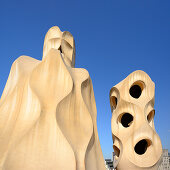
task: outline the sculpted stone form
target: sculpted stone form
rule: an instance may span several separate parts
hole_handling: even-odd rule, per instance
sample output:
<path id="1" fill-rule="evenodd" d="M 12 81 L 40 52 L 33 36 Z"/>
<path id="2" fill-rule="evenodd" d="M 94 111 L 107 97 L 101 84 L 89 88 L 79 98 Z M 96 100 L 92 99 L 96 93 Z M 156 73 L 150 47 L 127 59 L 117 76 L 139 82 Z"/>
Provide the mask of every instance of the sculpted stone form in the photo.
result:
<path id="1" fill-rule="evenodd" d="M 61 32 L 58 27 L 52 27 L 48 32 L 45 38 L 42 61 L 37 60 L 27 56 L 20 56 L 13 64 L 4 91 L 0 100 L 0 169 L 3 170 L 85 170 L 105 170 L 104 161 L 99 141 L 97 129 L 96 118 L 97 114 L 92 82 L 87 70 L 80 68 L 74 68 L 75 62 L 75 46 L 73 36 L 68 32 Z"/>
<path id="2" fill-rule="evenodd" d="M 155 130 L 154 125 L 154 117 L 155 113 L 154 106 L 155 85 L 150 78 L 145 72 L 141 71 L 136 71 L 131 74 L 125 79 L 115 86 L 110 90 L 110 101 L 112 113 L 112 118 L 111 122 L 113 141 L 113 148 L 116 154 L 115 159 L 115 167 L 119 170 L 140 170 L 144 169 L 155 170 L 158 168 L 162 151 L 162 147 L 160 139 Z"/>

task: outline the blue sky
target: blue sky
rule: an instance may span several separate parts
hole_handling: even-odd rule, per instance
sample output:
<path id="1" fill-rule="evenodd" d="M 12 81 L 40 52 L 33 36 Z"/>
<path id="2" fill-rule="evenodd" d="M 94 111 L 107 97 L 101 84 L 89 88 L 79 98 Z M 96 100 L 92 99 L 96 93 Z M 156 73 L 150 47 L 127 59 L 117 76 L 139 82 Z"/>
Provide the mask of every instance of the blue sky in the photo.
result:
<path id="1" fill-rule="evenodd" d="M 132 72 L 139 69 L 148 73 L 156 85 L 155 104 L 156 113 L 155 118 L 155 122 L 156 130 L 161 138 L 163 147 L 170 149 L 170 58 L 170 0 L 107 0 L 103 1 L 97 0 L 86 1 L 80 0 L 64 1 L 50 0 L 46 1 L 40 0 L 17 0 L 13 1 L 3 0 L 0 5 L 0 71 L 0 95 L 5 85 L 10 69 L 12 62 L 21 55 L 27 55 L 40 60 L 42 58 L 43 40 L 45 35 L 49 28 L 55 25 L 59 26 L 62 31 L 68 31 L 72 33 L 75 39 L 76 47 L 76 67 L 86 68 L 89 72 L 92 79 L 95 95 L 98 114 L 97 120 L 99 136 L 102 149 L 105 158 L 111 157 L 112 148 L 111 127 L 111 114 L 109 100 L 109 94 L 110 88 L 118 83 Z"/>

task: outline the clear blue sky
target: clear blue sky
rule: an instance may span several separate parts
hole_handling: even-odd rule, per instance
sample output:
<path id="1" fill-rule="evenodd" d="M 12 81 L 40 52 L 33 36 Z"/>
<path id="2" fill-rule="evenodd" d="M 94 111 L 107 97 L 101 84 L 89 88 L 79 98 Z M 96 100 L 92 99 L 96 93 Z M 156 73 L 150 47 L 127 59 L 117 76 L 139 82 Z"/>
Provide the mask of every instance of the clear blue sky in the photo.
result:
<path id="1" fill-rule="evenodd" d="M 152 79 L 156 84 L 155 107 L 156 111 L 155 122 L 156 129 L 162 141 L 163 147 L 170 149 L 170 0 L 126 0 L 73 0 L 68 1 L 60 0 L 27 0 L 13 1 L 3 0 L 0 4 L 0 74 L 0 95 L 5 85 L 10 69 L 12 62 L 21 55 L 27 55 L 40 60 L 42 56 L 43 40 L 45 35 L 49 28 L 55 25 L 59 26 L 62 31 L 66 30 L 71 32 L 75 38 L 76 46 L 76 67 L 86 68 L 89 72 L 92 79 L 95 95 L 98 113 L 97 119 L 99 136 L 103 153 L 105 158 L 111 157 L 112 148 L 111 127 L 111 114 L 109 102 L 109 94 L 110 88 L 122 80 L 132 72 L 136 70 L 140 69 L 148 73 Z"/>

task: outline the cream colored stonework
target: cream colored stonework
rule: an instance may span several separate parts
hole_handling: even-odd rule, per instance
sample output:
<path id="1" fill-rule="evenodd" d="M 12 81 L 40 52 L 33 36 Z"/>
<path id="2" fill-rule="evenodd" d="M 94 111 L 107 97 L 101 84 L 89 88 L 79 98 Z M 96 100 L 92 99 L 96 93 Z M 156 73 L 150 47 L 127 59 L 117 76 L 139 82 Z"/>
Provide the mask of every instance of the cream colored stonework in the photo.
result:
<path id="1" fill-rule="evenodd" d="M 7 82 L 0 101 L 0 169 L 3 170 L 105 170 L 104 161 L 99 141 L 97 129 L 96 118 L 97 114 L 92 82 L 87 70 L 80 68 L 74 68 L 75 62 L 75 45 L 73 37 L 69 32 L 61 32 L 58 27 L 52 27 L 48 32 L 45 38 L 42 61 L 37 60 L 27 56 L 20 56 L 13 64 Z"/>
<path id="2" fill-rule="evenodd" d="M 110 90 L 110 101 L 112 113 L 112 117 L 111 124 L 113 140 L 113 148 L 116 154 L 115 159 L 114 166 L 119 170 L 145 170 L 143 169 L 152 170 L 156 170 L 160 162 L 162 151 L 162 147 L 160 139 L 155 130 L 154 125 L 154 118 L 155 112 L 154 108 L 155 90 L 155 86 L 151 79 L 145 72 L 141 71 L 136 71 L 131 74 L 125 79 L 115 86 Z"/>

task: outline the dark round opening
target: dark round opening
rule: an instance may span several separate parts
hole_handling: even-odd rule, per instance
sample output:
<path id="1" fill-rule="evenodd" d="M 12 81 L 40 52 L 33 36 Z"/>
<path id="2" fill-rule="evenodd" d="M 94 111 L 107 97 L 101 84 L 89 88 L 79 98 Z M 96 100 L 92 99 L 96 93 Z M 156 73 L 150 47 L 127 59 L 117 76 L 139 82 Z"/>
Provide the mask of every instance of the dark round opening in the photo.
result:
<path id="1" fill-rule="evenodd" d="M 148 144 L 147 140 L 144 139 L 140 141 L 135 145 L 135 152 L 140 155 L 144 154 L 146 152 L 148 145 Z"/>
<path id="2" fill-rule="evenodd" d="M 134 85 L 130 88 L 130 92 L 129 90 L 131 96 L 134 98 L 139 98 L 142 92 L 142 90 L 140 86 L 138 85 Z"/>
<path id="3" fill-rule="evenodd" d="M 130 126 L 133 120 L 133 116 L 132 115 L 128 113 L 124 113 L 121 118 L 121 123 L 125 128 L 126 126 L 126 128 Z"/>

